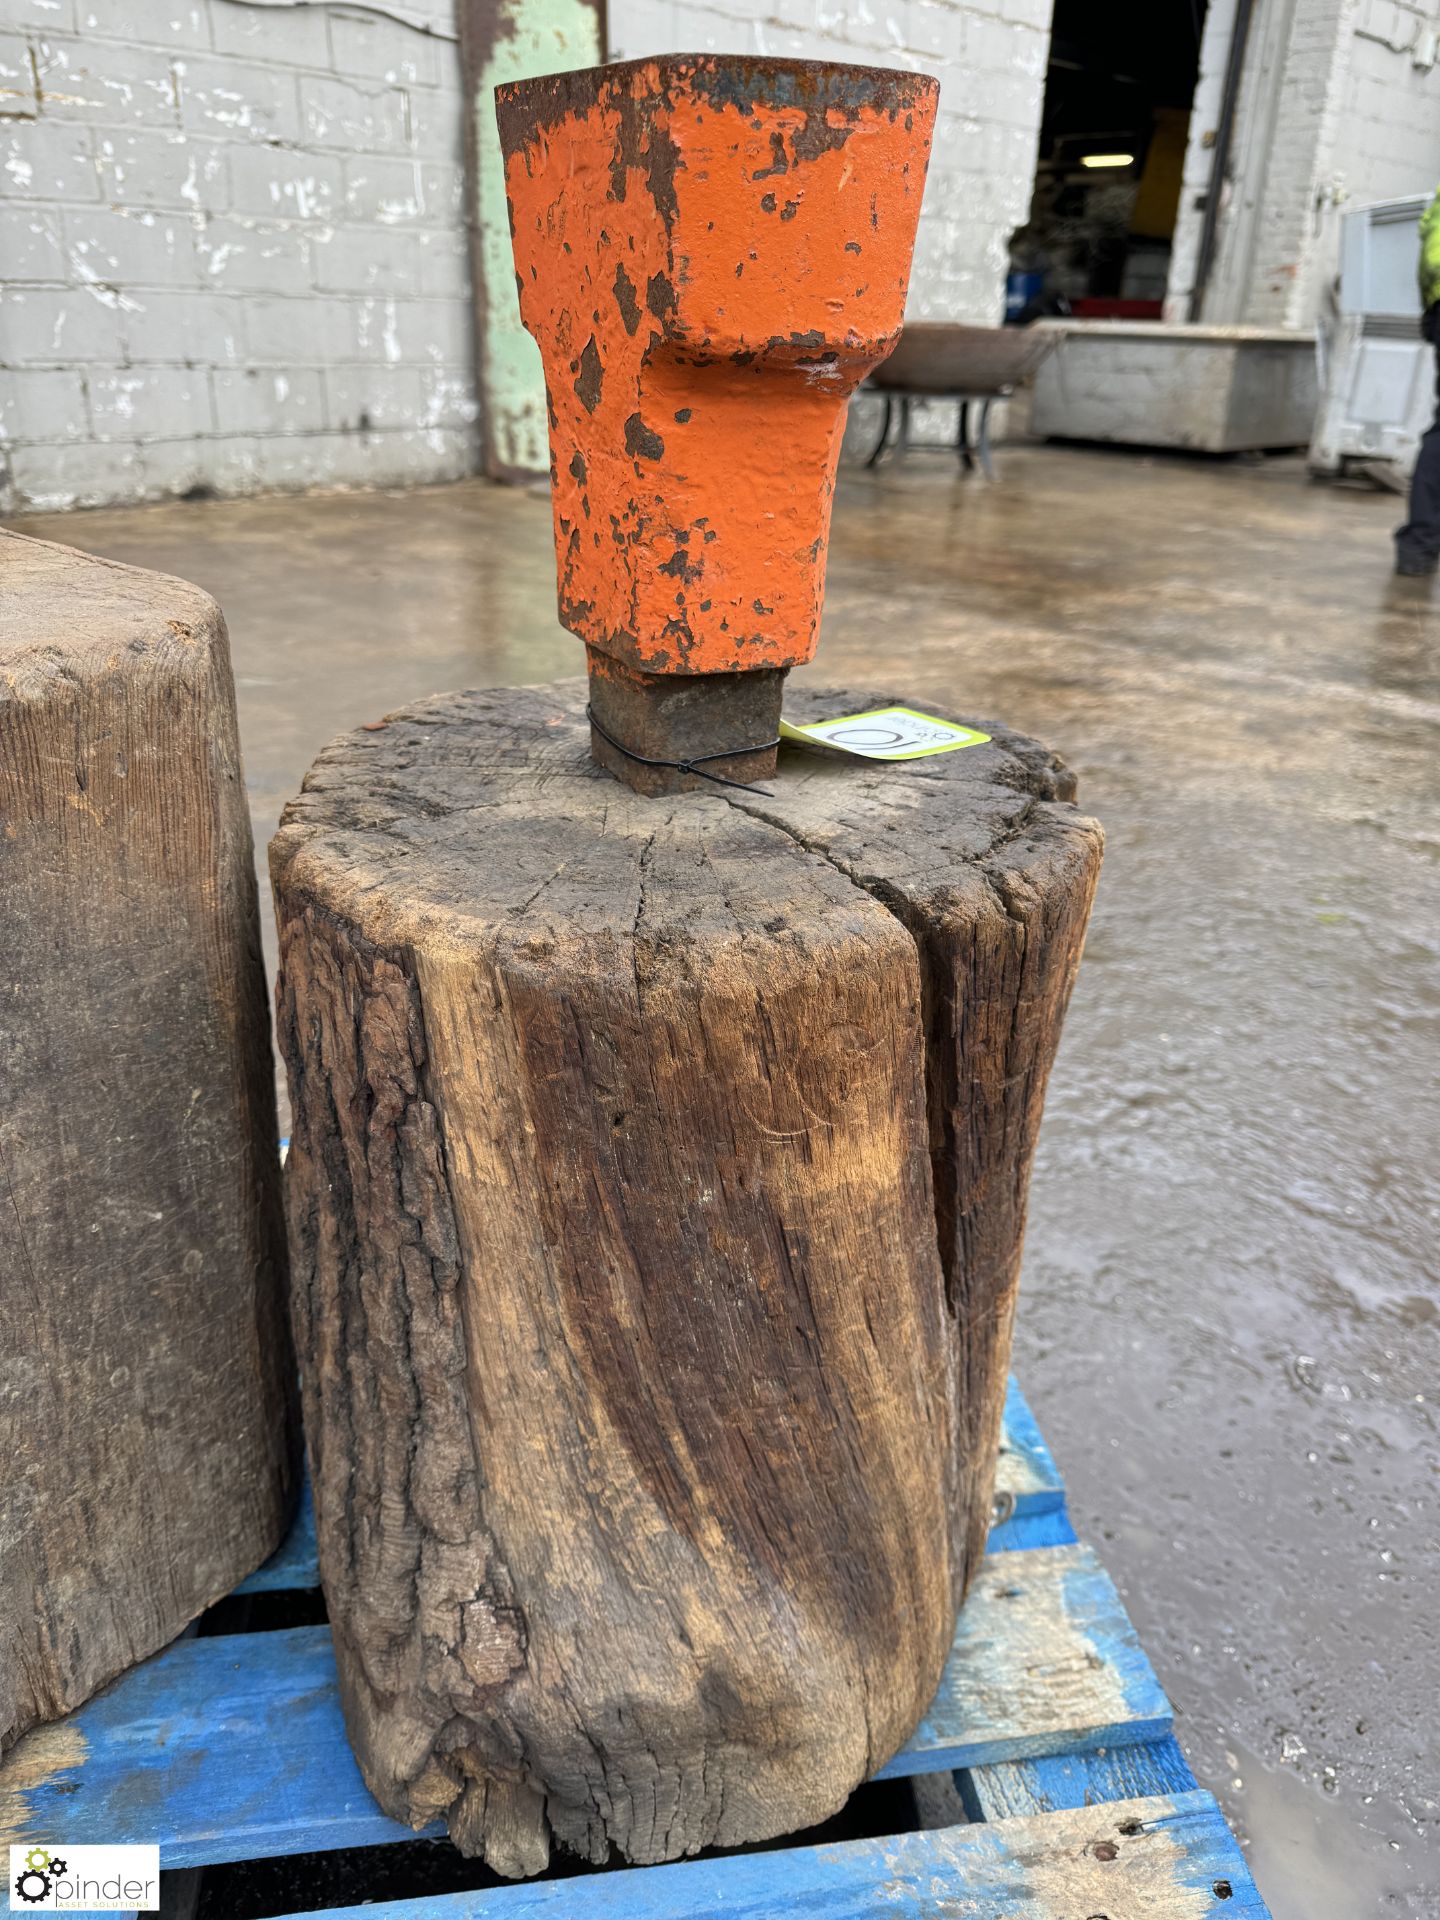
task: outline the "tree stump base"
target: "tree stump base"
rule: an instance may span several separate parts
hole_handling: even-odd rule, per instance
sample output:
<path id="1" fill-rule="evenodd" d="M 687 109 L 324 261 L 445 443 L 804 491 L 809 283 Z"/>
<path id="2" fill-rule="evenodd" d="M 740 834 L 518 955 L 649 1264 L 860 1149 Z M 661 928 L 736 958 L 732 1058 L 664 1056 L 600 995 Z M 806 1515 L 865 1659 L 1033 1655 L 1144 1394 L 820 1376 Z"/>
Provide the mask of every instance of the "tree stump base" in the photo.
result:
<path id="1" fill-rule="evenodd" d="M 298 1453 L 271 1055 L 253 860 L 224 621 L 214 601 L 191 584 L 0 532 L 0 1271 L 0 1750 L 32 1725 L 64 1716 L 128 1667 L 156 1652 L 263 1560 L 283 1538 L 297 1485 Z"/>
<path id="2" fill-rule="evenodd" d="M 583 683 L 432 698 L 330 745 L 271 845 L 283 959 L 278 1005 L 295 1115 L 287 1174 L 296 1324 L 325 1583 L 351 1740 L 381 1806 L 416 1826 L 444 1814 L 456 1843 L 512 1876 L 543 1870 L 553 1840 L 589 1858 L 654 1862 L 762 1839 L 825 1819 L 906 1740 L 933 1695 L 988 1527 L 1031 1150 L 1099 865 L 1101 833 L 1070 806 L 1071 778 L 1044 748 L 996 728 L 992 744 L 898 766 L 785 746 L 768 794 L 709 788 L 657 799 L 633 794 L 591 763 Z M 886 705 L 887 694 L 792 692 L 798 717 Z"/>

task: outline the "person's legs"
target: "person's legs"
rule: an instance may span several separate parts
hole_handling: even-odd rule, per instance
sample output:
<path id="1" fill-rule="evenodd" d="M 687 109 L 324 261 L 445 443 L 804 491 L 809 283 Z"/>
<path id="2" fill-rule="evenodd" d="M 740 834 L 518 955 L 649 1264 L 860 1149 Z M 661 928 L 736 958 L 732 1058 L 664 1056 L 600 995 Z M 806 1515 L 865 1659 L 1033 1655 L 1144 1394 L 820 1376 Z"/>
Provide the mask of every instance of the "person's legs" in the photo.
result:
<path id="1" fill-rule="evenodd" d="M 1435 419 L 1422 438 L 1410 488 L 1408 521 L 1396 531 L 1396 570 L 1401 573 L 1423 574 L 1435 571 L 1440 562 L 1440 344 L 1437 344 L 1437 411 Z M 1427 337 L 1434 340 L 1436 313 L 1434 308 L 1426 315 Z"/>

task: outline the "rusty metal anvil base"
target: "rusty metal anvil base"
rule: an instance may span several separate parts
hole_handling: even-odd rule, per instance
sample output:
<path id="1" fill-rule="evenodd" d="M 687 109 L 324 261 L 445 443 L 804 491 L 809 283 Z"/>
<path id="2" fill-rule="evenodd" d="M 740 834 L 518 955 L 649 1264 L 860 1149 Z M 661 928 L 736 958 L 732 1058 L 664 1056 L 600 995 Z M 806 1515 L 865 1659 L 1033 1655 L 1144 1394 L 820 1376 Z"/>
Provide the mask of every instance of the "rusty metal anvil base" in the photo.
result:
<path id="1" fill-rule="evenodd" d="M 587 644 L 595 758 L 635 789 L 654 794 L 708 783 L 673 762 L 703 761 L 708 772 L 747 783 L 772 772 L 784 673 L 813 656 L 821 614 L 831 503 L 848 396 L 893 346 L 900 330 L 938 89 L 925 75 L 847 66 L 680 54 L 514 83 L 496 89 L 522 319 L 539 344 L 546 375 L 561 622 Z"/>
<path id="2" fill-rule="evenodd" d="M 724 781 L 752 784 L 774 773 L 785 668 L 764 668 L 732 673 L 644 675 L 633 673 L 596 649 L 587 649 L 592 753 L 597 762 L 638 791 L 654 795 Z M 704 762 L 704 773 L 684 769 L 696 761 Z"/>

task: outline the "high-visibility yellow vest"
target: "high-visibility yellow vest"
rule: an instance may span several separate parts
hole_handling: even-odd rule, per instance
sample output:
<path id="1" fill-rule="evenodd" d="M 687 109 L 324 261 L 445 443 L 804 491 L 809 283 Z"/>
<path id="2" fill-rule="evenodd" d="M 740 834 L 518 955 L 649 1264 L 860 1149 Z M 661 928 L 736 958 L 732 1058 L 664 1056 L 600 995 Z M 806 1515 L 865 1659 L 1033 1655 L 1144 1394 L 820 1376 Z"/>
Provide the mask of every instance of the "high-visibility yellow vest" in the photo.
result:
<path id="1" fill-rule="evenodd" d="M 1427 310 L 1440 301 L 1440 189 L 1436 194 L 1420 220 L 1420 250 L 1419 279 L 1422 307 Z"/>

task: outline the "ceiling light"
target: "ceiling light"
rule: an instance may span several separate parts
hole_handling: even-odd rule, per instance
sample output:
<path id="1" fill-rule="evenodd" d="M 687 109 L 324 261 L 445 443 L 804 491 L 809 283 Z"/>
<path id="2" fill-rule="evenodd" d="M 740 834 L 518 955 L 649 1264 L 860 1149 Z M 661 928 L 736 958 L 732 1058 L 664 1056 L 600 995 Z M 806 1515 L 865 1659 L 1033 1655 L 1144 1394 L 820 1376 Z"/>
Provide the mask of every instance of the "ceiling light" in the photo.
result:
<path id="1" fill-rule="evenodd" d="M 1083 167 L 1090 169 L 1117 169 L 1131 166 L 1134 161 L 1134 155 L 1129 153 L 1097 153 L 1082 156 L 1080 162 Z"/>

